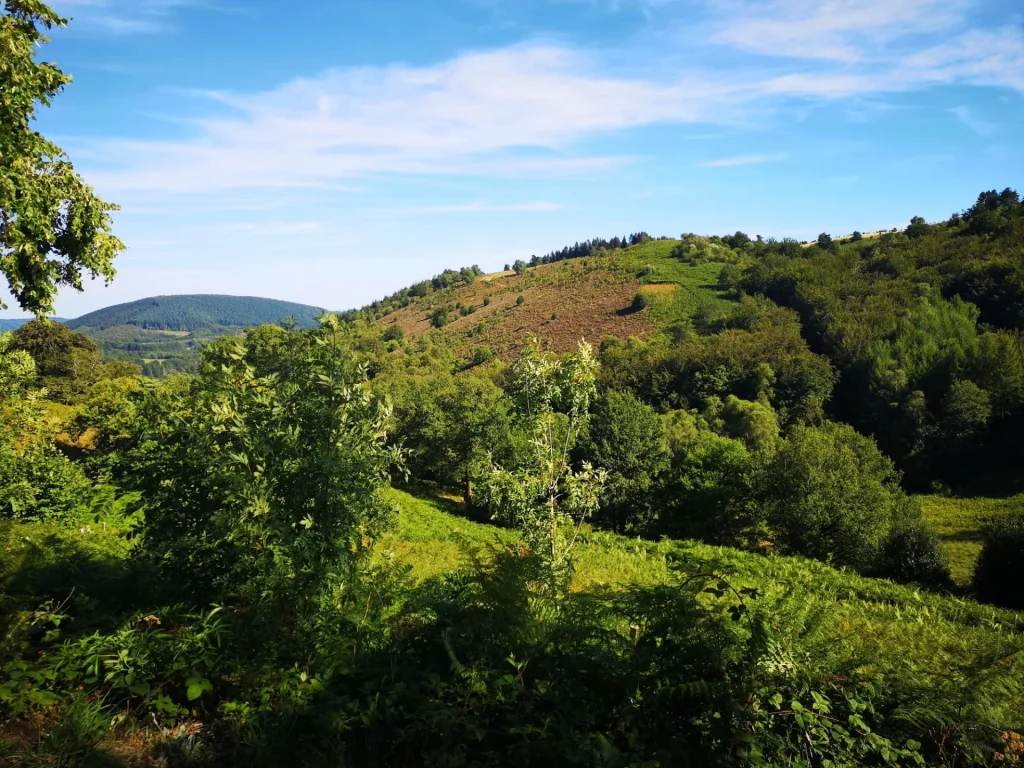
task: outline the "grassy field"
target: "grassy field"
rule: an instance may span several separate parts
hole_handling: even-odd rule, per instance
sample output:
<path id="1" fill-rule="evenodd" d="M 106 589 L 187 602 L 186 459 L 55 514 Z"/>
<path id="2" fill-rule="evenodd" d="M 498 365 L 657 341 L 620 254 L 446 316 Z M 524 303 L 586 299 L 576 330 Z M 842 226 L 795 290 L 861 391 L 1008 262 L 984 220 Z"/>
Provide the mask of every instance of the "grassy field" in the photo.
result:
<path id="1" fill-rule="evenodd" d="M 715 288 L 723 264 L 716 262 L 690 264 L 671 256 L 672 249 L 678 244 L 677 240 L 656 240 L 626 249 L 614 261 L 614 269 L 627 274 L 642 275 L 640 281 L 648 286 L 644 289 L 652 292 L 654 299 L 651 310 L 652 315 L 657 324 L 662 326 L 692 317 L 703 309 L 712 317 L 726 314 L 735 303 Z M 670 292 L 665 290 L 666 285 L 679 286 L 676 290 Z"/>
<path id="2" fill-rule="evenodd" d="M 1024 494 L 1002 499 L 984 498 L 953 498 L 941 496 L 918 496 L 926 520 L 933 526 L 943 542 L 954 579 L 961 585 L 967 585 L 972 577 L 975 562 L 980 552 L 984 528 L 996 519 L 1014 512 L 1024 512 Z"/>

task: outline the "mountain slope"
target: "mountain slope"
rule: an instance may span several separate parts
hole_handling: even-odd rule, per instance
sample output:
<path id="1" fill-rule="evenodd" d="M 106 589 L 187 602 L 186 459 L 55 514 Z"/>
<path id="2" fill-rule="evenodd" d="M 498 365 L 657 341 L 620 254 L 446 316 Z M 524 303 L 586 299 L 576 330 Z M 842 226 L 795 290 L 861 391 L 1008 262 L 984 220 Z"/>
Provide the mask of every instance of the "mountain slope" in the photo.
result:
<path id="1" fill-rule="evenodd" d="M 197 331 L 213 326 L 248 327 L 281 322 L 292 316 L 300 326 L 311 326 L 324 310 L 313 306 L 265 298 L 237 296 L 197 294 L 193 295 L 157 296 L 105 308 L 89 313 L 67 323 L 73 329 L 105 329 L 127 325 L 153 330 L 172 331 Z"/>
<path id="2" fill-rule="evenodd" d="M 15 330 L 34 318 L 20 318 L 16 319 L 6 318 L 0 318 L 0 332 L 7 332 Z M 66 323 L 70 322 L 65 319 L 56 317 L 53 317 L 49 320 L 56 322 L 68 324 Z"/>
<path id="3" fill-rule="evenodd" d="M 716 284 L 723 263 L 688 263 L 672 252 L 681 241 L 666 238 L 590 256 L 531 267 L 518 274 L 508 271 L 481 276 L 471 283 L 411 299 L 407 305 L 376 320 L 378 324 L 400 328 L 403 335 L 415 337 L 433 332 L 459 356 L 468 357 L 474 348 L 486 347 L 501 357 L 511 357 L 529 334 L 540 334 L 555 351 L 568 351 L 582 338 L 596 343 L 609 334 L 622 338 L 646 336 L 673 323 L 686 322 L 698 314 L 721 315 L 733 302 Z"/>

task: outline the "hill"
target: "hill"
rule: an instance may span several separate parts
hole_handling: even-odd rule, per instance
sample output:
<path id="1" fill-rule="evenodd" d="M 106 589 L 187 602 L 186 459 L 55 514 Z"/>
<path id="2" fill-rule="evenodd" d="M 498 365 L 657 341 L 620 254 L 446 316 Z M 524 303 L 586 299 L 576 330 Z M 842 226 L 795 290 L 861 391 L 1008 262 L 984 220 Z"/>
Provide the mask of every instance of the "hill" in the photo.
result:
<path id="1" fill-rule="evenodd" d="M 198 353 L 203 344 L 217 337 L 239 333 L 243 328 L 279 323 L 292 317 L 300 327 L 310 327 L 324 310 L 312 306 L 265 298 L 199 294 L 194 295 L 158 296 L 101 309 L 67 322 L 68 326 L 92 338 L 108 358 L 124 359 L 138 364 L 147 376 L 158 377 L 171 373 L 193 371 L 198 361 Z"/>
<path id="2" fill-rule="evenodd" d="M 15 319 L 7 318 L 0 318 L 0 332 L 7 332 L 15 330 L 31 320 L 33 318 L 19 318 Z M 63 318 L 54 317 L 50 320 L 67 324 L 69 321 Z"/>
<path id="3" fill-rule="evenodd" d="M 642 242 L 625 248 L 595 250 L 591 255 L 480 276 L 471 282 L 409 298 L 402 305 L 375 320 L 386 328 L 395 327 L 393 334 L 417 338 L 433 332 L 439 343 L 451 347 L 457 357 L 468 358 L 474 348 L 483 347 L 508 360 L 530 334 L 541 334 L 557 352 L 573 349 L 581 337 L 598 343 L 605 336 L 645 338 L 656 331 L 703 316 L 711 318 L 724 314 L 735 303 L 729 294 L 718 287 L 718 278 L 724 264 L 715 262 L 692 263 L 679 258 L 680 239 L 661 239 Z"/>
<path id="4" fill-rule="evenodd" d="M 67 323 L 74 330 L 92 329 L 99 330 L 128 325 L 151 330 L 172 331 L 193 331 L 206 329 L 212 326 L 245 327 L 278 323 L 292 316 L 301 327 L 313 326 L 317 316 L 324 312 L 321 308 L 279 300 L 254 297 L 198 294 L 192 295 L 156 296 L 109 307 L 89 313 Z"/>

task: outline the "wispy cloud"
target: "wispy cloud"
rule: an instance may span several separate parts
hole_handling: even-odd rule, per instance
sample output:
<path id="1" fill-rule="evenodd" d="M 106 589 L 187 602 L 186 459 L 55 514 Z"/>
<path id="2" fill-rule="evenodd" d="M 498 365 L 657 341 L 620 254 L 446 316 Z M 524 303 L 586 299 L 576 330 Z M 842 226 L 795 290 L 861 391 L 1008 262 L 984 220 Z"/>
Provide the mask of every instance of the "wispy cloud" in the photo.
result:
<path id="1" fill-rule="evenodd" d="M 474 201 L 467 203 L 444 205 L 418 206 L 379 209 L 370 211 L 370 215 L 385 217 L 400 217 L 420 215 L 431 215 L 477 213 L 509 213 L 513 212 L 534 213 L 547 213 L 563 211 L 567 208 L 566 204 L 546 201 L 533 201 L 503 204 L 496 204 L 485 201 Z"/>
<path id="2" fill-rule="evenodd" d="M 210 0 L 58 0 L 53 4 L 59 13 L 74 20 L 71 30 L 85 34 L 96 34 L 114 36 L 163 33 L 174 29 L 174 12 L 188 8 L 211 10 L 225 10 Z"/>
<path id="3" fill-rule="evenodd" d="M 94 142 L 78 156 L 95 159 L 89 178 L 105 192 L 219 193 L 231 190 L 325 189 L 383 175 L 559 176 L 605 170 L 631 162 L 633 158 L 582 150 L 584 142 L 631 129 L 660 124 L 742 124 L 759 111 L 787 109 L 843 99 L 864 103 L 872 97 L 948 84 L 1001 86 L 1024 91 L 1024 31 L 1014 28 L 979 29 L 965 26 L 967 0 L 733 0 L 717 5 L 715 44 L 771 56 L 771 60 L 743 61 L 728 68 L 622 75 L 599 56 L 561 46 L 530 44 L 463 54 L 433 65 L 364 67 L 330 70 L 257 94 L 222 91 L 200 93 L 206 114 L 212 102 L 224 106 L 224 116 L 189 120 L 192 138 L 172 141 L 113 140 Z M 709 161 L 702 168 L 780 161 L 779 155 L 750 155 Z M 144 0 L 139 7 L 161 14 L 190 0 Z M 106 4 L 116 0 L 74 0 L 79 3 Z"/>
<path id="4" fill-rule="evenodd" d="M 867 60 L 877 47 L 908 36 L 947 29 L 961 21 L 972 0 L 773 0 L 767 3 L 745 0 L 722 4 L 730 16 L 715 36 L 714 41 L 769 56 L 834 60 L 851 62 Z"/>
<path id="5" fill-rule="evenodd" d="M 974 115 L 968 106 L 959 106 L 949 110 L 960 122 L 972 131 L 983 137 L 987 137 L 993 135 L 997 129 L 995 125 Z"/>
<path id="6" fill-rule="evenodd" d="M 696 164 L 694 167 L 701 168 L 725 168 L 779 162 L 786 160 L 788 156 L 784 153 L 776 154 L 759 154 L 735 156 L 708 161 Z"/>

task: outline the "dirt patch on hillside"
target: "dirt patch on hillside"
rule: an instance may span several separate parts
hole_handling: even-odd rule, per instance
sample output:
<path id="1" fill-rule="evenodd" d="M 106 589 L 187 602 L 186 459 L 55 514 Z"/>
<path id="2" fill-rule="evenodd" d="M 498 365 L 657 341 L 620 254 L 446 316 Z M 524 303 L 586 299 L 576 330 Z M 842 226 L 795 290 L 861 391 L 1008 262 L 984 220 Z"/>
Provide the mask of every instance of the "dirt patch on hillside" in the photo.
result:
<path id="1" fill-rule="evenodd" d="M 648 310 L 637 312 L 631 309 L 639 282 L 594 265 L 587 267 L 578 262 L 562 262 L 527 271 L 524 275 L 497 274 L 451 292 L 434 294 L 380 320 L 385 325 L 398 324 L 407 336 L 419 336 L 432 331 L 430 313 L 443 306 L 453 307 L 450 322 L 439 331 L 459 356 L 469 356 L 472 349 L 484 345 L 503 358 L 513 357 L 529 335 L 538 334 L 557 352 L 573 350 L 581 337 L 597 345 L 604 336 L 644 337 L 656 329 Z M 454 307 L 459 304 L 473 308 L 473 312 L 462 317 Z M 523 304 L 516 303 L 521 295 Z"/>

